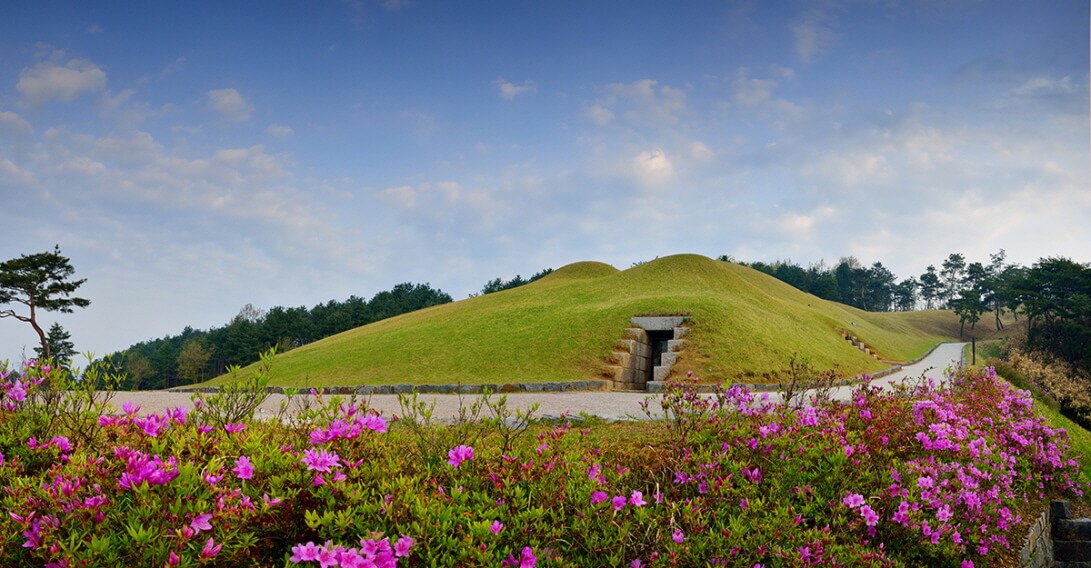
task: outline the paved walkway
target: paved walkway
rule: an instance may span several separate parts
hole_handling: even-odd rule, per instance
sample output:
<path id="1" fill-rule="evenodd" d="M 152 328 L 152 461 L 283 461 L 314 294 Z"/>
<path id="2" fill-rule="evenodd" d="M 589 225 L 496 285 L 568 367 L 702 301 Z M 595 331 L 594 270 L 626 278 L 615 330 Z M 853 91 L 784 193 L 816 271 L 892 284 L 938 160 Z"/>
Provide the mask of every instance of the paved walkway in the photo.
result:
<path id="1" fill-rule="evenodd" d="M 509 408 L 528 408 L 537 402 L 539 406 L 536 416 L 551 415 L 558 416 L 566 412 L 573 415 L 585 414 L 610 419 L 645 418 L 639 403 L 657 395 L 629 392 L 569 391 L 570 392 L 514 393 L 506 395 Z M 960 362 L 964 343 L 941 344 L 923 361 L 876 381 L 877 384 L 889 384 L 919 377 L 923 374 L 940 381 L 946 368 Z M 139 391 L 135 392 L 118 392 L 111 402 L 118 409 L 126 400 L 141 405 L 141 412 L 159 412 L 169 407 L 192 407 L 190 394 L 164 391 Z M 420 401 L 435 402 L 434 419 L 448 420 L 458 416 L 460 395 L 440 394 L 420 395 Z M 368 398 L 370 407 L 380 411 L 386 418 L 402 413 L 396 395 L 372 395 Z M 258 416 L 271 417 L 276 415 L 285 396 L 273 393 L 258 410 Z M 834 390 L 834 396 L 840 399 L 848 399 L 852 391 L 852 387 L 841 387 Z M 480 395 L 461 395 L 461 403 L 467 407 Z M 660 412 L 660 406 L 654 401 L 650 408 Z M 779 395 L 770 392 L 770 397 L 775 400 Z"/>

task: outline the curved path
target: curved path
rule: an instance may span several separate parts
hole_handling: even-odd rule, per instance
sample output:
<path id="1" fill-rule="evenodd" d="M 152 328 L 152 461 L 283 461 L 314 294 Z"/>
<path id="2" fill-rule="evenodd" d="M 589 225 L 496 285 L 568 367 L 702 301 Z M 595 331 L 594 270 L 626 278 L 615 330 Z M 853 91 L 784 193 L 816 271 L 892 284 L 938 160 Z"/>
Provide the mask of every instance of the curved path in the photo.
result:
<path id="1" fill-rule="evenodd" d="M 656 395 L 637 392 L 569 391 L 568 392 L 512 393 L 506 395 L 509 408 L 527 408 L 536 403 L 540 406 L 535 416 L 558 416 L 566 412 L 572 415 L 586 414 L 611 420 L 646 417 L 639 404 Z M 917 364 L 907 366 L 901 371 L 876 380 L 876 384 L 886 385 L 926 375 L 938 381 L 943 379 L 945 369 L 960 362 L 964 343 L 947 343 L 939 346 L 928 356 Z M 111 402 L 118 409 L 126 400 L 141 406 L 141 412 L 160 412 L 169 407 L 192 407 L 189 393 L 161 391 L 117 392 Z M 435 402 L 434 419 L 449 420 L 457 416 L 460 401 L 468 407 L 478 395 L 427 394 L 420 395 L 420 400 L 428 403 Z M 367 398 L 370 407 L 379 411 L 387 417 L 402 413 L 396 395 L 372 395 Z M 285 395 L 272 394 L 258 410 L 258 417 L 274 417 L 278 411 Z M 834 397 L 848 400 L 853 387 L 834 388 Z M 656 411 L 662 410 L 656 402 L 650 408 Z M 779 394 L 769 393 L 771 399 L 776 400 Z"/>

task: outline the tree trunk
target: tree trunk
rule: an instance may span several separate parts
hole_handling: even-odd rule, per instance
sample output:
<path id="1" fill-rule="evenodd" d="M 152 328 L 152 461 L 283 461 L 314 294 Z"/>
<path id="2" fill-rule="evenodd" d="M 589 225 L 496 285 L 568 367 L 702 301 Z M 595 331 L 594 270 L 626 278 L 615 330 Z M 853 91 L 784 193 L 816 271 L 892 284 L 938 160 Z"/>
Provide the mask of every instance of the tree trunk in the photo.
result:
<path id="1" fill-rule="evenodd" d="M 45 333 L 37 323 L 34 303 L 33 301 L 29 304 L 30 310 L 30 316 L 28 320 L 39 337 L 42 349 L 42 359 L 47 360 L 51 359 L 51 355 L 46 335 Z"/>

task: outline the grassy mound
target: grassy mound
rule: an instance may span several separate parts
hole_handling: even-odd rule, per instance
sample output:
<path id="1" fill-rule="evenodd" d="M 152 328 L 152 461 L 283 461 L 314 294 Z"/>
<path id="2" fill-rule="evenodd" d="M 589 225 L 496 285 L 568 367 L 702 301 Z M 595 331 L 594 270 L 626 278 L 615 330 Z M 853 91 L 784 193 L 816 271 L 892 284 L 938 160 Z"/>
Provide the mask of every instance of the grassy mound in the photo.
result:
<path id="1" fill-rule="evenodd" d="M 676 371 L 692 371 L 706 381 L 760 381 L 771 372 L 784 368 L 795 352 L 808 357 L 814 365 L 823 368 L 837 365 L 847 374 L 878 370 L 886 366 L 849 345 L 840 334 L 847 329 L 887 359 L 899 361 L 915 358 L 939 342 L 957 335 L 957 318 L 950 312 L 870 313 L 814 297 L 750 268 L 694 255 L 679 255 L 659 259 L 622 271 L 602 263 L 584 262 L 568 265 L 529 285 L 422 310 L 345 332 L 278 356 L 272 383 L 285 386 L 427 383 L 506 383 L 578 380 L 603 376 L 609 354 L 633 315 L 689 314 L 691 331 Z"/>

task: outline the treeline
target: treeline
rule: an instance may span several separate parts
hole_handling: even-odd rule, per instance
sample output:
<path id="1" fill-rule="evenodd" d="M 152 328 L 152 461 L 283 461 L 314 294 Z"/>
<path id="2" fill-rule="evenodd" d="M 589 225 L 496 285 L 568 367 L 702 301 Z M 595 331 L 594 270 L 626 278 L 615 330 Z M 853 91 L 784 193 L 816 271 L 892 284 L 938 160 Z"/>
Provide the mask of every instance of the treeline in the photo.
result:
<path id="1" fill-rule="evenodd" d="M 952 253 L 937 268 L 930 264 L 920 276 L 913 276 L 900 280 L 880 262 L 865 267 L 854 257 L 843 257 L 833 268 L 820 262 L 804 268 L 790 261 L 739 263 L 768 274 L 799 289 L 821 298 L 852 306 L 868 311 L 910 311 L 920 309 L 953 309 L 960 317 L 960 335 L 968 322 L 972 331 L 983 315 L 992 313 L 995 329 L 1002 329 L 1001 315 L 1007 311 L 1014 312 L 1023 300 L 1015 294 L 1013 287 L 1026 271 L 1024 267 L 1006 263 L 1005 250 L 991 255 L 988 263 L 968 262 L 961 253 Z M 737 262 L 726 256 L 721 256 L 720 261 Z"/>
<path id="2" fill-rule="evenodd" d="M 818 297 L 870 311 L 907 311 L 919 309 L 952 309 L 959 315 L 963 333 L 966 323 L 972 329 L 988 313 L 996 330 L 1003 329 L 1002 314 L 1011 312 L 1016 319 L 1023 313 L 1028 319 L 1027 345 L 1033 349 L 1046 352 L 1084 369 L 1091 370 L 1091 267 L 1063 258 L 1042 258 L 1030 268 L 1007 263 L 1005 251 L 990 255 L 989 263 L 967 262 L 963 254 L 952 253 L 939 266 L 929 265 L 921 275 L 900 280 L 879 261 L 865 268 L 855 257 L 844 257 L 831 267 L 822 262 L 805 268 L 788 260 L 770 263 L 737 261 L 726 255 L 718 260 L 746 265 Z"/>
<path id="3" fill-rule="evenodd" d="M 513 278 L 509 280 L 504 280 L 499 277 L 489 281 L 485 284 L 479 294 L 471 294 L 471 297 L 493 293 L 518 287 L 531 283 L 553 272 L 553 268 L 547 268 L 535 274 L 528 279 L 524 279 L 518 274 Z"/>
<path id="4" fill-rule="evenodd" d="M 1013 283 L 1011 292 L 1021 305 L 1028 321 L 1027 344 L 1030 348 L 1046 352 L 1072 364 L 1083 371 L 1091 372 L 1091 267 L 1062 258 L 1047 258 L 1039 260 L 1032 268 L 1027 270 Z"/>
<path id="5" fill-rule="evenodd" d="M 228 324 L 205 331 L 186 327 L 180 334 L 138 343 L 121 352 L 110 355 L 108 359 L 127 373 L 125 389 L 161 389 L 202 381 L 221 374 L 231 365 L 243 366 L 257 361 L 259 354 L 275 346 L 278 352 L 284 352 L 319 339 L 387 318 L 432 306 L 452 302 L 451 296 L 426 284 L 401 283 L 390 290 L 377 293 L 369 301 L 354 295 L 342 302 L 334 300 L 310 308 L 277 306 L 265 311 L 248 304 Z"/>

